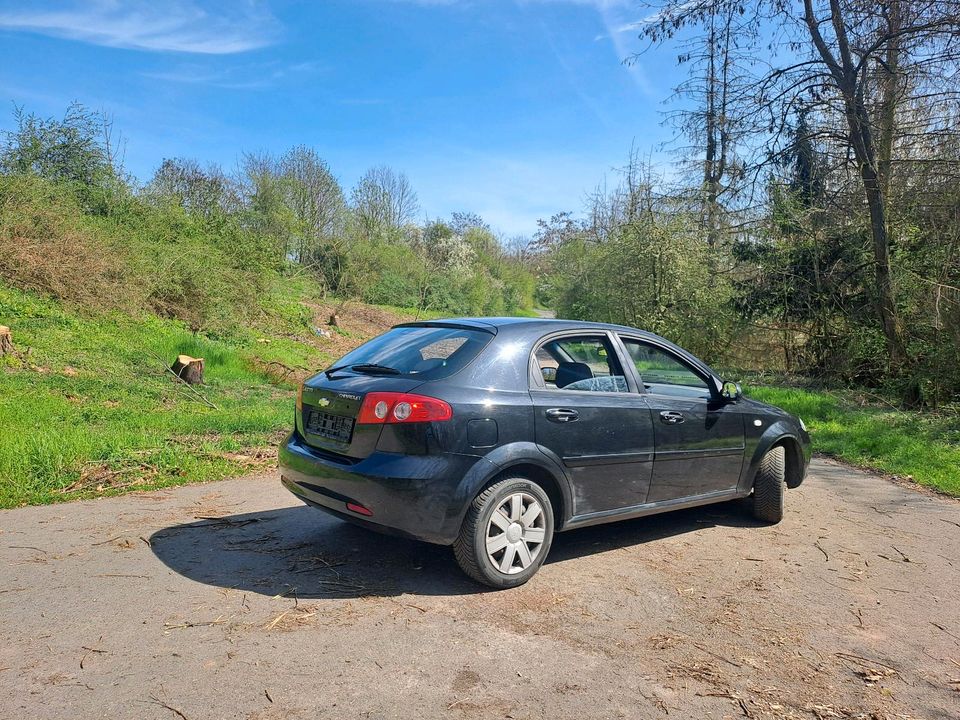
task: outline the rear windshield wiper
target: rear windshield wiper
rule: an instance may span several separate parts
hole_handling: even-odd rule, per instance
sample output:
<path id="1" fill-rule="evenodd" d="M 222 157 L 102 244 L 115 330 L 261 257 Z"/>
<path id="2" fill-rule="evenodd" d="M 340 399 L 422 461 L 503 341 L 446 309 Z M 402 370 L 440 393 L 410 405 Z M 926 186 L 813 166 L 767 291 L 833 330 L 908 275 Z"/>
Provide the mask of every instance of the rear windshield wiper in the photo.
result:
<path id="1" fill-rule="evenodd" d="M 399 375 L 401 371 L 395 368 L 375 363 L 363 363 L 361 364 L 343 365 L 327 369 L 324 372 L 328 379 L 332 379 L 333 374 L 342 370 L 348 369 L 363 373 L 372 374 Z"/>
<path id="2" fill-rule="evenodd" d="M 401 371 L 395 368 L 375 363 L 365 363 L 363 364 L 357 364 L 349 366 L 351 370 L 363 373 L 374 374 L 397 375 L 401 374 Z"/>
<path id="3" fill-rule="evenodd" d="M 323 371 L 325 375 L 326 375 L 328 379 L 332 379 L 333 374 L 341 370 L 347 369 L 351 366 L 345 365 L 341 366 L 333 367 Z"/>

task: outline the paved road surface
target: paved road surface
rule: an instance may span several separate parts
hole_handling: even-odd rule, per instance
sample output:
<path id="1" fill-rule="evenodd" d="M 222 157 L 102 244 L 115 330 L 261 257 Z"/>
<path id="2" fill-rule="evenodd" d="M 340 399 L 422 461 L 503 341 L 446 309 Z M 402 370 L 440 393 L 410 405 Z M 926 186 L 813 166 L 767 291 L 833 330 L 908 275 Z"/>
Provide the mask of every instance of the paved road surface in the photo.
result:
<path id="1" fill-rule="evenodd" d="M 279 487 L 276 473 L 146 494 L 0 513 L 0 718 L 338 718 L 907 718 L 960 718 L 960 505 L 824 461 L 815 461 L 808 483 L 788 495 L 789 515 L 778 527 L 757 526 L 738 502 L 559 535 L 547 565 L 526 587 L 499 593 L 484 592 L 461 576 L 448 550 L 366 533 L 301 505 Z"/>

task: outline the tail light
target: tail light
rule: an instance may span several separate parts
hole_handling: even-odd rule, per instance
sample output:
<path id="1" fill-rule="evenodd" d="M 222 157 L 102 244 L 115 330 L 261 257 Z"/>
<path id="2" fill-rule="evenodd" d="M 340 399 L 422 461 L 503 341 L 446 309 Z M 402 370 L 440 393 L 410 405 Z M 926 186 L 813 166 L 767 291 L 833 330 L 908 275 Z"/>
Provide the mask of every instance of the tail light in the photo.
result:
<path id="1" fill-rule="evenodd" d="M 373 516 L 373 512 L 368 508 L 358 503 L 352 502 L 347 502 L 346 505 L 347 509 L 355 513 L 369 517 Z"/>
<path id="2" fill-rule="evenodd" d="M 453 416 L 452 409 L 448 403 L 438 399 L 415 394 L 391 392 L 370 392 L 365 396 L 356 420 L 357 424 L 384 424 L 430 422 L 449 421 Z"/>

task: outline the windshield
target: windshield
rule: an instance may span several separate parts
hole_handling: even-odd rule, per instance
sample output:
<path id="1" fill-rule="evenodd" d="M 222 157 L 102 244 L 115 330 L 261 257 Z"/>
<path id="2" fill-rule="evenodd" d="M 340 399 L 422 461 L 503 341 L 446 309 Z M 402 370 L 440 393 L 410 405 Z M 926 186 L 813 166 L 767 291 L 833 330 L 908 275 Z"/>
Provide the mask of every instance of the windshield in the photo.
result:
<path id="1" fill-rule="evenodd" d="M 493 336 L 487 332 L 462 328 L 432 327 L 397 327 L 350 352 L 332 365 L 338 372 L 387 373 L 427 380 L 433 380 L 447 377 L 464 367 L 479 354 Z"/>

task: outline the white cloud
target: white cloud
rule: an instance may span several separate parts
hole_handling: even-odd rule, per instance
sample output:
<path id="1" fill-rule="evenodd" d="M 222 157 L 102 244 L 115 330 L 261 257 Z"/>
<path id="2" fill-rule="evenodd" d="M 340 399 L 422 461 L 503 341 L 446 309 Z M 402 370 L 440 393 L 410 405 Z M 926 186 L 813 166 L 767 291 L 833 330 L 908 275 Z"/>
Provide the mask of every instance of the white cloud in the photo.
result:
<path id="1" fill-rule="evenodd" d="M 141 73 L 144 78 L 171 83 L 209 86 L 235 90 L 255 90 L 273 87 L 285 81 L 302 81 L 304 77 L 320 72 L 323 68 L 320 64 L 313 62 L 304 62 L 288 65 L 275 61 L 237 64 L 231 67 L 223 67 L 219 62 L 216 68 L 210 68 L 205 64 L 193 62 L 179 65 L 172 69 Z"/>
<path id="2" fill-rule="evenodd" d="M 34 32 L 104 46 L 142 50 L 210 54 L 229 54 L 247 51 L 270 44 L 279 33 L 279 24 L 269 11 L 259 3 L 247 1 L 200 3 L 195 0 L 175 0 L 169 3 L 152 2 L 148 0 L 60 0 L 41 9 L 35 6 L 14 8 L 0 5 L 0 29 Z"/>

